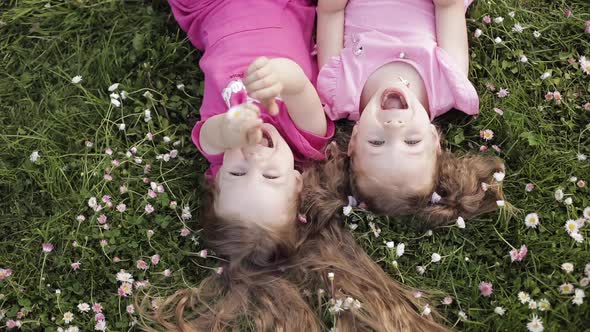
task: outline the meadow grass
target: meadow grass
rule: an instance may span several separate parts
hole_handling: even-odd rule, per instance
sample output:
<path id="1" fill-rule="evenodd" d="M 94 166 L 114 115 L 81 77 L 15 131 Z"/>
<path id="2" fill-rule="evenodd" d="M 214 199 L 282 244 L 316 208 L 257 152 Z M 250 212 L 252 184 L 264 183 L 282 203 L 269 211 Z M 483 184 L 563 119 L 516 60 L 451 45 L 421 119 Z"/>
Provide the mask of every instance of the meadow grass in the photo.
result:
<path id="1" fill-rule="evenodd" d="M 133 330 L 138 315 L 126 310 L 141 290 L 133 289 L 133 295 L 119 297 L 116 275 L 123 268 L 137 281 L 149 281 L 153 303 L 181 288 L 194 287 L 219 264 L 210 251 L 206 257 L 199 231 L 200 177 L 207 165 L 190 141 L 190 131 L 197 118 L 203 89 L 198 63 L 199 55 L 178 28 L 165 1 L 74 0 L 70 1 L 6 0 L 0 3 L 0 304 L 0 330 L 20 320 L 22 330 L 54 331 L 74 325 L 83 330 L 95 330 L 94 311 L 82 313 L 76 305 L 101 303 L 109 331 Z M 471 55 L 470 76 L 481 96 L 481 113 L 476 119 L 453 115 L 439 121 L 446 136 L 446 149 L 478 152 L 482 146 L 505 160 L 507 171 L 503 182 L 507 207 L 467 222 L 464 229 L 451 225 L 431 231 L 416 226 L 411 218 L 377 218 L 359 209 L 347 218 L 360 245 L 393 277 L 406 285 L 432 291 L 432 303 L 456 329 L 469 331 L 526 330 L 534 314 L 541 318 L 546 331 L 589 331 L 590 307 L 586 298 L 581 305 L 573 304 L 574 295 L 559 291 L 564 282 L 588 292 L 590 246 L 588 226 L 580 228 L 581 244 L 566 233 L 565 221 L 580 219 L 590 202 L 587 183 L 590 179 L 590 161 L 581 159 L 590 153 L 590 111 L 583 106 L 590 101 L 590 76 L 583 72 L 578 59 L 585 55 L 590 59 L 590 33 L 584 33 L 585 22 L 590 20 L 590 4 L 586 1 L 492 1 L 476 0 L 468 14 Z M 545 299 L 551 304 L 549 310 L 532 309 L 532 303 L 521 304 L 518 292 L 527 292 L 534 301 Z M 529 253 L 521 262 L 511 262 L 509 251 L 526 244 Z M 537 213 L 541 223 L 535 228 L 526 228 L 524 220 L 529 213 Z M 479 285 L 483 281 L 493 284 L 493 293 L 488 298 L 480 294 Z M 405 243 L 405 252 L 400 258 L 387 242 Z M 109 85 L 120 82 L 113 98 L 122 103 L 117 107 L 111 101 Z M 490 128 L 495 135 L 489 142 L 482 139 L 479 132 Z M 484 16 L 505 18 L 501 23 L 484 24 Z M 569 274 L 561 268 L 567 261 L 575 267 Z M 91 196 L 104 208 L 100 211 L 93 210 Z M 500 99 L 496 93 L 503 87 L 510 95 Z M 43 252 L 42 243 L 52 243 L 52 252 Z M 561 188 L 566 196 L 559 202 L 554 195 Z M 68 325 L 63 318 L 68 311 L 75 316 Z M 516 22 L 525 27 L 521 33 L 512 30 Z M 433 252 L 443 257 L 439 262 L 431 262 Z M 493 311 L 497 306 L 506 310 L 502 317 Z M 444 297 L 452 297 L 452 304 L 441 304 Z M 125 212 L 116 211 L 118 204 L 126 204 Z M 548 92 L 562 100 L 546 100 Z M 78 74 L 83 79 L 78 84 L 71 81 Z M 333 317 L 325 313 L 327 329 Z M 425 266 L 424 275 L 417 272 L 417 266 Z M 473 37 L 476 29 L 483 30 L 479 38 Z M 529 192 L 524 189 L 529 182 L 535 187 Z M 565 17 L 569 7 L 573 15 Z M 79 270 L 71 265 L 80 262 Z"/>

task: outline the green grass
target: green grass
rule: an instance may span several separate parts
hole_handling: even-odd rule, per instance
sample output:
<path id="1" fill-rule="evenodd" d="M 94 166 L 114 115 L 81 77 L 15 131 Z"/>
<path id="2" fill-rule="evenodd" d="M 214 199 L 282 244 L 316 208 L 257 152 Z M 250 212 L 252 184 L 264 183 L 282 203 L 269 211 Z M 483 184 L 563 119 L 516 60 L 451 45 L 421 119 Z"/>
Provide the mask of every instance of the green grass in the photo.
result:
<path id="1" fill-rule="evenodd" d="M 164 297 L 177 289 L 195 285 L 218 264 L 214 258 L 200 258 L 197 254 L 202 248 L 198 222 L 200 175 L 207 166 L 190 141 L 190 131 L 200 105 L 203 78 L 198 69 L 198 55 L 178 29 L 165 2 L 123 2 L 112 0 L 77 0 L 73 1 L 5 0 L 0 5 L 0 268 L 13 270 L 12 275 L 0 281 L 0 330 L 21 311 L 22 329 L 52 331 L 65 326 L 63 315 L 70 310 L 76 316 L 71 324 L 86 330 L 94 330 L 94 314 L 78 312 L 78 303 L 102 303 L 109 331 L 128 331 L 137 315 L 125 312 L 133 297 L 118 297 L 116 273 L 124 268 L 137 280 L 149 279 L 154 295 Z M 477 151 L 483 142 L 478 131 L 491 128 L 496 135 L 487 145 L 498 145 L 502 152 L 488 151 L 505 159 L 507 170 L 504 186 L 508 202 L 515 207 L 515 214 L 495 212 L 467 222 L 466 230 L 452 226 L 436 229 L 431 237 L 409 224 L 407 219 L 381 218 L 373 220 L 382 231 L 377 239 L 368 225 L 370 216 L 359 210 L 348 221 L 360 225 L 354 232 L 362 246 L 392 277 L 414 287 L 436 290 L 433 303 L 458 330 L 524 330 L 534 313 L 542 318 L 546 330 L 588 331 L 590 312 L 588 297 L 580 307 L 572 303 L 572 296 L 559 293 L 559 286 L 567 281 L 589 293 L 589 288 L 578 285 L 590 260 L 590 225 L 582 229 L 583 243 L 576 243 L 564 230 L 566 220 L 579 218 L 590 203 L 588 187 L 580 188 L 568 180 L 573 176 L 590 183 L 590 161 L 577 160 L 578 154 L 590 155 L 590 112 L 582 108 L 590 99 L 590 76 L 583 73 L 576 61 L 585 54 L 590 60 L 590 34 L 584 34 L 584 22 L 590 19 L 590 5 L 585 1 L 478 1 L 470 8 L 468 25 L 471 43 L 471 77 L 481 95 L 481 113 L 475 120 L 458 117 L 442 121 L 447 147 L 455 151 Z M 122 214 L 111 208 L 95 213 L 87 205 L 89 198 L 110 195 L 114 204 L 125 203 L 128 209 Z M 517 300 L 518 291 L 527 291 L 535 301 L 545 297 L 552 304 L 549 311 L 532 310 Z M 116 81 L 129 95 L 120 108 L 111 105 L 107 87 Z M 163 185 L 166 191 L 153 200 L 146 195 L 150 185 L 143 182 L 144 177 Z M 508 252 L 526 243 L 529 253 L 523 261 L 511 263 Z M 538 229 L 526 229 L 523 216 L 535 211 L 542 221 Z M 383 241 L 405 242 L 406 253 L 398 259 Z M 148 260 L 157 253 L 162 260 L 145 271 L 136 268 L 136 260 Z M 481 281 L 493 282 L 494 293 L 489 297 L 481 296 L 477 287 Z M 568 206 L 555 200 L 553 192 L 560 187 L 574 202 Z M 510 96 L 501 99 L 486 87 L 486 83 L 510 90 Z M 544 99 L 547 91 L 561 91 L 562 105 Z M 179 156 L 166 162 L 156 157 L 177 148 Z M 139 164 L 124 155 L 134 146 L 143 163 Z M 506 19 L 502 23 L 482 24 L 485 14 Z M 111 230 L 102 230 L 96 218 L 105 213 Z M 575 270 L 568 275 L 560 268 L 563 262 L 572 262 Z M 43 254 L 41 245 L 48 241 L 56 246 L 50 254 Z M 516 21 L 527 27 L 521 35 L 510 30 Z M 182 220 L 181 207 L 188 206 L 194 218 Z M 435 252 L 443 256 L 440 263 L 428 263 Z M 439 304 L 444 295 L 455 299 L 451 305 Z M 497 305 L 507 310 L 502 318 L 493 312 Z M 428 265 L 424 275 L 417 274 L 416 265 Z M 144 122 L 144 110 L 150 108 L 152 121 Z M 525 184 L 535 183 L 535 191 L 525 193 Z M 156 210 L 148 215 L 143 208 L 148 202 Z M 472 37 L 476 27 L 484 32 L 478 40 Z M 30 160 L 32 151 L 40 151 L 37 163 Z M 70 82 L 77 74 L 84 78 L 79 85 Z M 74 271 L 69 264 L 80 260 L 80 270 Z M 568 5 L 574 11 L 571 18 L 563 15 Z M 192 231 L 187 237 L 179 235 L 184 226 Z M 543 81 L 539 77 L 548 70 L 553 76 Z M 518 62 L 520 54 L 528 56 L 529 63 Z M 464 311 L 469 319 L 459 320 L 458 311 Z M 494 107 L 504 110 L 503 117 L 492 111 Z M 153 167 L 148 174 L 143 174 L 146 163 Z M 126 194 L 118 192 L 121 185 L 129 187 Z M 171 269 L 172 277 L 164 277 L 163 270 Z M 155 134 L 152 142 L 145 138 L 148 132 Z M 179 202 L 176 209 L 169 207 L 171 200 Z M 538 39 L 532 36 L 534 29 L 542 33 Z M 109 171 L 113 179 L 109 182 L 103 178 Z M 504 40 L 500 45 L 492 41 L 499 36 Z M 85 221 L 76 221 L 79 214 L 87 216 Z M 120 160 L 121 166 L 111 166 L 114 159 Z M 127 125 L 123 132 L 117 128 L 123 122 Z M 112 156 L 105 153 L 106 147 L 113 150 Z M 185 83 L 184 91 L 175 85 Z M 101 248 L 101 239 L 109 243 Z"/>

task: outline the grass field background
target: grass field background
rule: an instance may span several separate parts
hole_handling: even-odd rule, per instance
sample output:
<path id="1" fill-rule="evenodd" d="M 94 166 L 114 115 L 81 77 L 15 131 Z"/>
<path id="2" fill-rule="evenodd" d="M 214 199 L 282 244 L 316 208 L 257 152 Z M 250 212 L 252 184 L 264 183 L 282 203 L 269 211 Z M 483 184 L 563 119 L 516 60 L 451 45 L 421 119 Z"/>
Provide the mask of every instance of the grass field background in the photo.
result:
<path id="1" fill-rule="evenodd" d="M 0 331 L 19 324 L 21 330 L 92 330 L 106 326 L 109 331 L 133 330 L 138 316 L 131 306 L 136 295 L 147 289 L 154 297 L 153 305 L 176 289 L 194 286 L 217 266 L 216 257 L 202 243 L 199 230 L 199 179 L 207 165 L 190 141 L 190 130 L 197 117 L 203 89 L 203 78 L 198 68 L 199 55 L 179 30 L 165 2 L 78 0 L 67 1 L 3 0 L 0 9 Z M 546 331 L 582 331 L 590 329 L 589 289 L 590 267 L 590 196 L 588 187 L 590 179 L 590 103 L 590 66 L 584 70 L 582 55 L 590 59 L 589 3 L 585 1 L 492 1 L 476 0 L 468 14 L 471 55 L 470 76 L 481 96 L 481 114 L 476 118 L 455 117 L 442 122 L 448 149 L 498 155 L 506 160 L 504 184 L 507 206 L 475 220 L 465 220 L 465 229 L 454 225 L 430 231 L 414 227 L 411 219 L 375 218 L 363 211 L 355 211 L 348 219 L 360 244 L 392 277 L 406 285 L 433 291 L 432 304 L 460 331 L 525 331 L 533 318 L 539 317 Z M 116 277 L 123 268 L 135 281 L 131 291 Z M 529 253 L 520 261 L 512 262 L 509 251 L 526 246 Z M 537 213 L 540 223 L 534 229 L 525 226 L 525 215 Z M 481 295 L 481 282 L 490 282 L 494 290 L 490 296 Z M 399 258 L 390 241 L 405 244 L 405 253 Z M 528 292 L 531 300 L 522 304 L 517 293 Z M 494 137 L 487 142 L 479 132 L 491 130 Z M 571 235 L 565 227 L 568 220 L 577 221 Z M 440 262 L 431 262 L 434 253 L 441 255 Z M 107 89 L 115 83 L 120 83 L 112 92 Z M 329 314 L 325 327 L 331 328 Z M 416 267 L 424 266 L 424 275 Z"/>

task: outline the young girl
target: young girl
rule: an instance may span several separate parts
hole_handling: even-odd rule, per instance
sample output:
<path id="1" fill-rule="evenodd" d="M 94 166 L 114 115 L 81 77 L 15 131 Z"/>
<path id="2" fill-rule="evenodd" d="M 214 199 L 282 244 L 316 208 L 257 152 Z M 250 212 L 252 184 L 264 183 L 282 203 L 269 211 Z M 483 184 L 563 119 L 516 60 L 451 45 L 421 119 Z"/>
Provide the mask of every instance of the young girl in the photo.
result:
<path id="1" fill-rule="evenodd" d="M 258 331 L 320 331 L 322 324 L 302 295 L 304 286 L 314 291 L 319 287 L 329 290 L 328 275 L 331 266 L 337 273 L 335 282 L 341 284 L 332 296 L 353 295 L 365 308 L 356 306 L 341 320 L 356 330 L 355 326 L 371 326 L 375 329 L 391 331 L 402 325 L 406 331 L 413 326 L 443 330 L 429 317 L 421 317 L 415 310 L 422 308 L 408 292 L 392 280 L 357 246 L 350 235 L 339 235 L 344 231 L 333 223 L 334 230 L 320 237 L 320 230 L 328 228 L 328 219 L 317 223 L 311 209 L 304 209 L 309 215 L 308 219 L 298 214 L 300 206 L 317 195 L 303 193 L 303 178 L 294 167 L 294 160 L 323 159 L 322 148 L 334 131 L 333 123 L 327 121 L 318 97 L 309 79 L 314 73 L 311 36 L 316 8 L 304 0 L 169 0 L 175 17 L 194 45 L 204 51 L 200 64 L 205 76 L 205 94 L 201 111 L 202 118 L 193 131 L 193 141 L 212 164 L 208 174 L 213 184 L 202 203 L 198 222 L 208 246 L 223 259 L 217 274 L 208 277 L 196 288 L 181 290 L 161 304 L 154 316 L 148 315 L 145 325 L 153 320 L 167 331 L 212 331 L 252 329 Z M 326 254 L 325 248 L 336 254 Z"/>
<path id="2" fill-rule="evenodd" d="M 441 149 L 439 132 L 430 121 L 452 109 L 458 109 L 469 115 L 478 114 L 479 103 L 476 91 L 468 79 L 468 48 L 466 24 L 464 14 L 472 0 L 320 0 L 318 4 L 318 60 L 321 68 L 318 79 L 318 90 L 325 104 L 326 113 L 333 120 L 344 118 L 356 121 L 348 147 L 353 191 L 375 212 L 391 215 L 417 213 L 434 223 L 441 223 L 460 216 L 469 217 L 494 209 L 496 200 L 501 196 L 499 184 L 493 182 L 492 173 L 503 171 L 503 164 L 499 159 L 477 156 L 458 157 Z"/>

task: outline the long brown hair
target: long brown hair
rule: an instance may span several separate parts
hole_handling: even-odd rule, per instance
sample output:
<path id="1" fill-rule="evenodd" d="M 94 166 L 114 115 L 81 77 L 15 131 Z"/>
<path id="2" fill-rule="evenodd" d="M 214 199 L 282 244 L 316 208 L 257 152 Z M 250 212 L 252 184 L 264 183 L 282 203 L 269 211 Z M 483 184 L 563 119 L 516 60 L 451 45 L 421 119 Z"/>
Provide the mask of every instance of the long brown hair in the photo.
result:
<path id="1" fill-rule="evenodd" d="M 424 298 L 414 298 L 410 289 L 402 286 L 392 279 L 368 256 L 344 227 L 340 216 L 348 184 L 344 177 L 327 176 L 344 166 L 345 158 L 330 158 L 326 163 L 315 165 L 304 172 L 304 188 L 299 205 L 301 213 L 283 229 L 268 229 L 251 222 L 224 220 L 217 217 L 211 203 L 204 204 L 200 219 L 204 237 L 216 254 L 226 260 L 221 274 L 208 277 L 196 288 L 180 290 L 162 302 L 153 315 L 144 313 L 143 329 L 154 331 L 162 329 L 169 331 L 215 331 L 238 330 L 248 323 L 254 331 L 319 331 L 325 328 L 319 318 L 323 302 L 315 306 L 312 298 L 304 299 L 304 290 L 317 291 L 322 288 L 328 296 L 328 304 L 334 307 L 341 302 L 340 309 L 333 313 L 338 331 L 443 331 L 447 329 L 436 322 L 440 317 L 433 308 L 431 315 L 424 316 L 420 314 L 425 305 Z M 328 152 L 332 157 L 338 146 L 330 145 Z M 214 192 L 207 196 L 214 200 Z M 157 324 L 157 328 L 147 326 Z"/>

